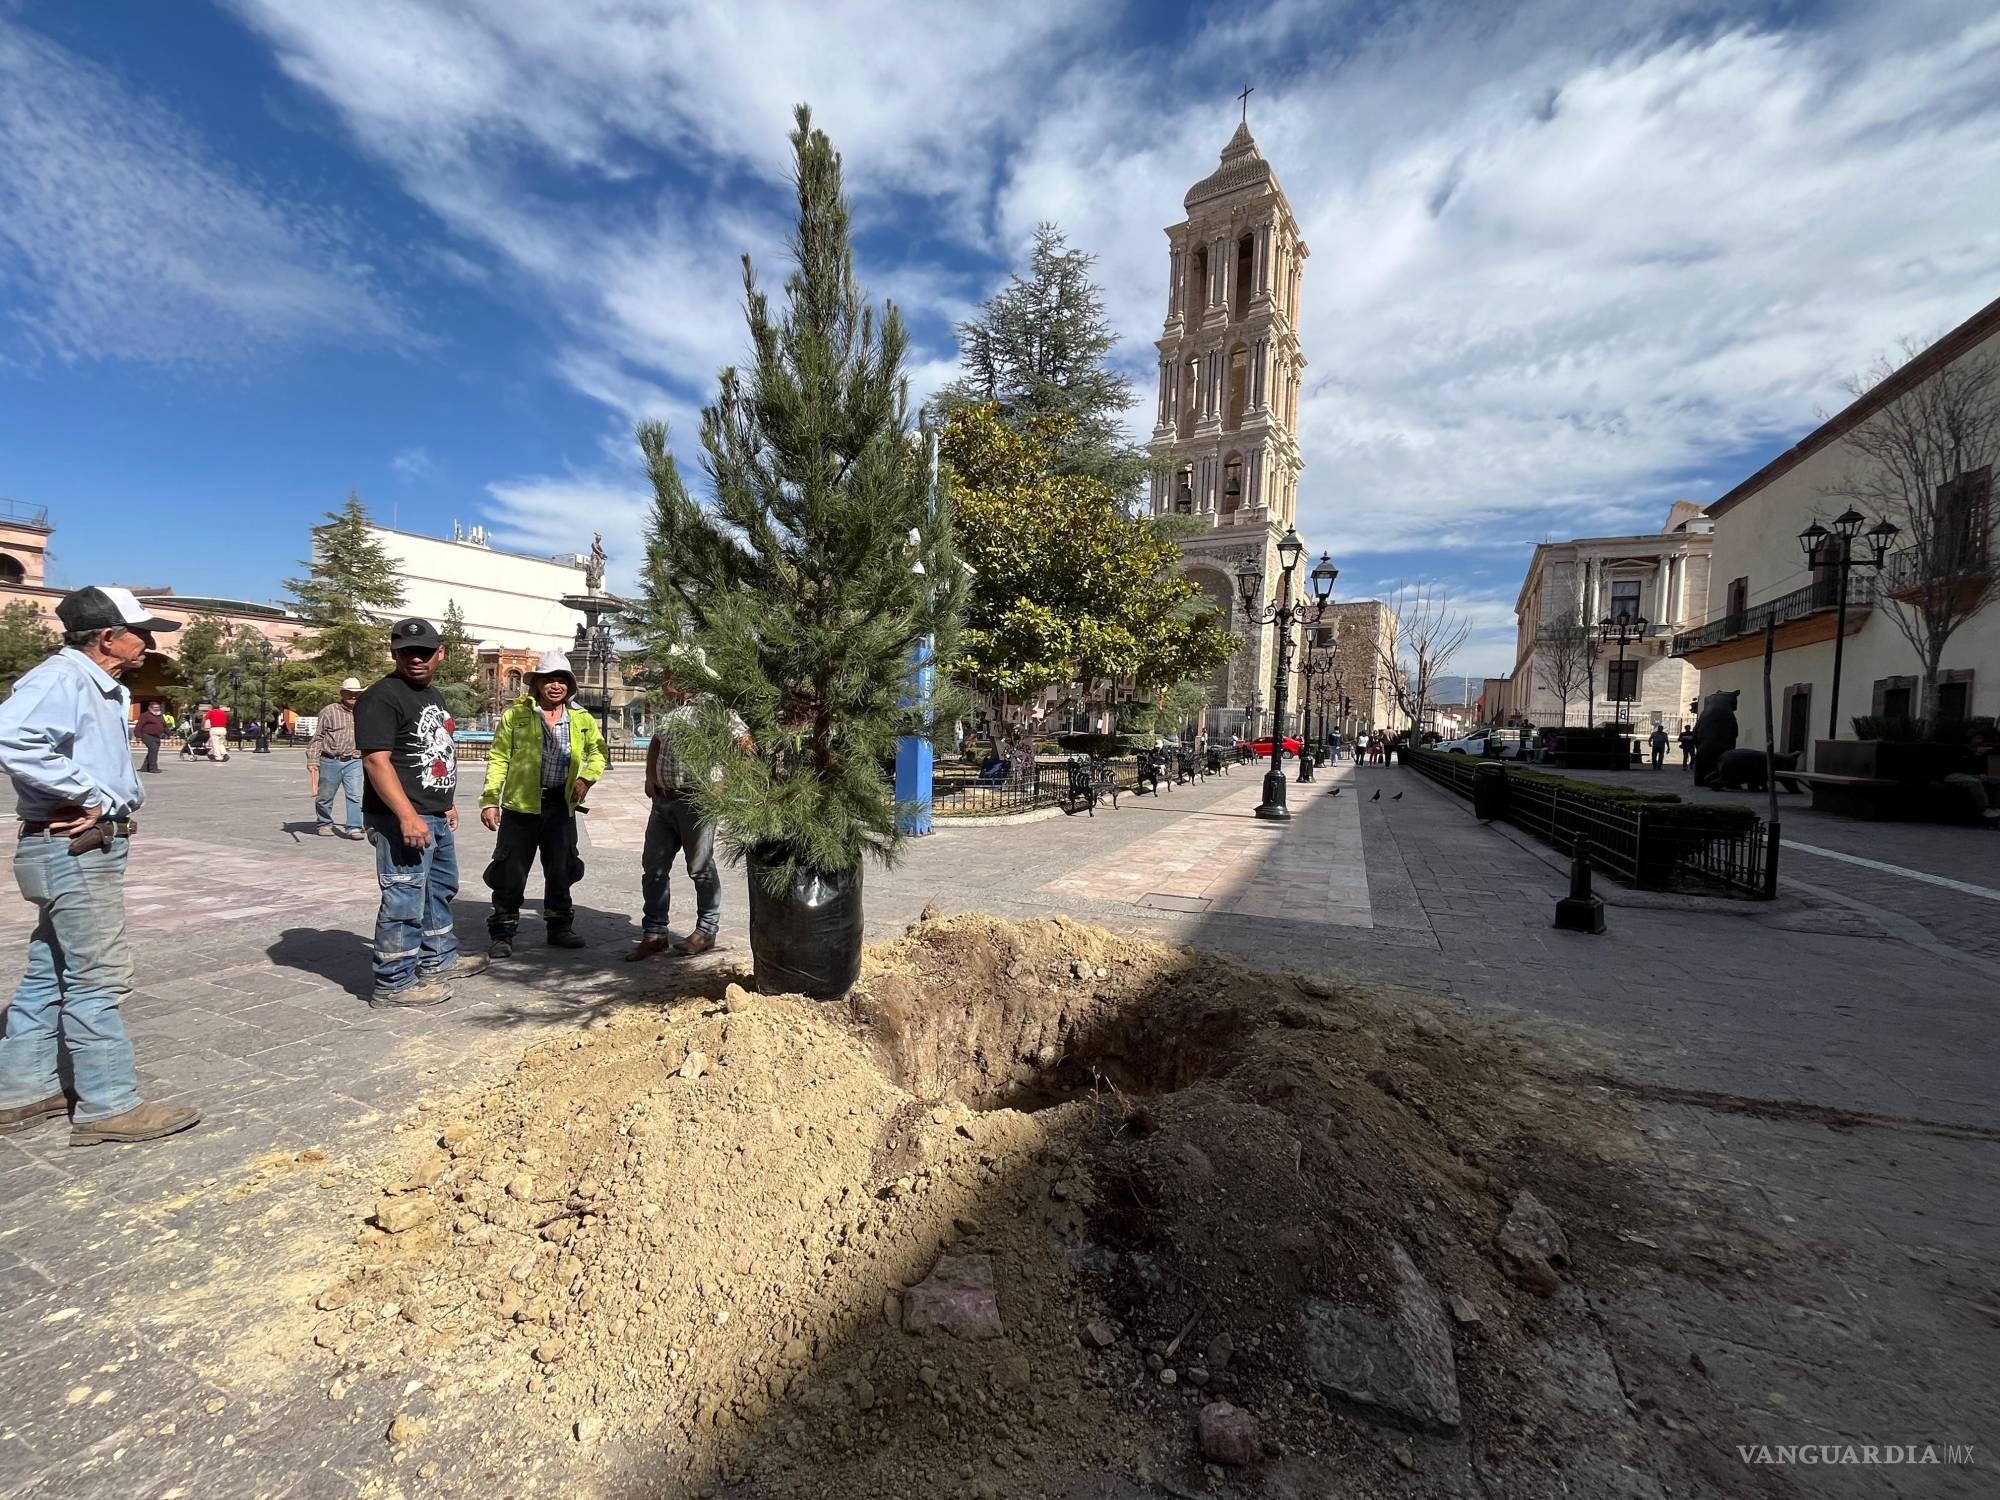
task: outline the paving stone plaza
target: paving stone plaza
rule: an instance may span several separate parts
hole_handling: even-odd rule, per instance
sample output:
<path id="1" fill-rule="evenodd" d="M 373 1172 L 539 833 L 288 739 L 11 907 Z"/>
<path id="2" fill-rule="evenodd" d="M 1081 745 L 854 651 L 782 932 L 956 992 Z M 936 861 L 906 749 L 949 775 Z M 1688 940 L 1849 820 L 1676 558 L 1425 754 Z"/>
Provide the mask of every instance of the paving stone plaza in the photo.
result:
<path id="1" fill-rule="evenodd" d="M 1839 857 L 1856 833 L 1797 815 L 1786 837 L 1829 854 L 1787 853 L 1787 892 L 1776 905 L 1644 898 L 1609 887 L 1609 932 L 1593 938 L 1550 929 L 1565 872 L 1402 769 L 1340 766 L 1293 790 L 1295 820 L 1281 828 L 1255 822 L 1255 768 L 1079 817 L 940 829 L 893 871 L 868 874 L 871 935 L 893 935 L 925 906 L 1019 917 L 1059 914 L 1190 943 L 1264 968 L 1355 978 L 1440 1008 L 1553 1029 L 1603 1059 L 1588 1084 L 1634 1100 L 1661 1156 L 1696 1163 L 1746 1220 L 1811 1250 L 1810 1299 L 1726 1294 L 1604 1307 L 1604 1317 L 1661 1319 L 1700 1361 L 1719 1403 L 1770 1443 L 1933 1441 L 1974 1445 L 1971 1468 L 1816 1470 L 1803 1494 L 1991 1495 L 2000 1369 L 1993 1333 L 2000 1136 L 1992 1114 L 1993 899 L 1979 829 L 1872 830 L 1866 856 Z M 149 1094 L 202 1107 L 198 1131 L 145 1146 L 69 1149 L 60 1123 L 0 1140 L 0 1358 L 8 1388 L 0 1429 L 0 1496 L 383 1494 L 382 1407 L 329 1403 L 309 1350 L 282 1353 L 297 1380 L 245 1382 L 219 1351 L 314 1293 L 313 1267 L 338 1251 L 370 1196 L 369 1170 L 424 1107 L 497 1074 L 531 1041 L 581 1028 L 613 1008 L 660 1008 L 747 966 L 741 872 L 727 874 L 722 946 L 689 964 L 619 962 L 637 932 L 640 801 L 636 768 L 619 766 L 596 792 L 578 904 L 586 951 L 546 950 L 531 908 L 517 958 L 461 985 L 454 1004 L 429 1012 L 367 1009 L 374 879 L 367 847 L 313 836 L 299 759 L 284 751 L 218 765 L 173 763 L 151 786 L 127 889 L 141 984 L 127 1016 Z M 486 846 L 462 787 L 460 938 L 482 944 Z M 18 969 L 28 907 L 0 902 L 0 943 Z M 676 929 L 686 926 L 688 889 L 676 871 Z"/>

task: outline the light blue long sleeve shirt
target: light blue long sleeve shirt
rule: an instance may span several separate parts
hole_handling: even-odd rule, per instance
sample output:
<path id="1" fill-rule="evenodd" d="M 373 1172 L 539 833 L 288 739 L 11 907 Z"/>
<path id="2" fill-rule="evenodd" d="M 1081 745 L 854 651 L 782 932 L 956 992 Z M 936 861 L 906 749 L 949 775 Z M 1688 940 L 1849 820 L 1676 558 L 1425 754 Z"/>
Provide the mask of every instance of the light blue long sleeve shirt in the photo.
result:
<path id="1" fill-rule="evenodd" d="M 60 806 L 102 807 L 108 816 L 126 817 L 145 800 L 129 746 L 129 692 L 84 653 L 66 647 L 19 678 L 11 695 L 0 706 L 0 765 L 13 783 L 21 819 L 44 822 Z"/>

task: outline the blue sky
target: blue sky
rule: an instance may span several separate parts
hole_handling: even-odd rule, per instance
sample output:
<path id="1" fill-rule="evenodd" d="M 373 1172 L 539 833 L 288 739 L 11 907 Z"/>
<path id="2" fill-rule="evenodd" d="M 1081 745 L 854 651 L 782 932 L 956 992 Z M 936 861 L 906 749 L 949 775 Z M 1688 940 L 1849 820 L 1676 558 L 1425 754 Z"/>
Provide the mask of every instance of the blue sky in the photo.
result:
<path id="1" fill-rule="evenodd" d="M 1504 671 L 1511 659 L 1511 606 L 1529 546 L 1544 536 L 1650 529 L 1675 496 L 1714 497 L 1838 405 L 1840 380 L 1907 335 L 1935 336 L 2000 294 L 2000 15 L 1985 3 L 1706 5 L 1549 0 L 1488 4 L 940 5 L 392 0 L 0 1 L 0 494 L 51 508 L 59 583 L 112 579 L 249 598 L 273 598 L 306 549 L 305 526 L 355 488 L 381 519 L 434 534 L 477 521 L 529 551 L 573 550 L 604 531 L 615 584 L 632 566 L 643 508 L 631 423 L 664 415 L 685 455 L 717 370 L 741 354 L 739 254 L 782 278 L 789 105 L 807 99 L 846 156 L 866 284 L 910 317 L 919 395 L 951 375 L 954 323 L 995 287 L 1044 217 L 1095 253 L 1147 420 L 1169 224 L 1234 127 L 1237 89 L 1252 81 L 1251 120 L 1313 247 L 1305 278 L 1302 532 L 1341 563 L 1343 598 L 1388 592 L 1399 579 L 1441 579 L 1478 625 L 1463 670 Z"/>

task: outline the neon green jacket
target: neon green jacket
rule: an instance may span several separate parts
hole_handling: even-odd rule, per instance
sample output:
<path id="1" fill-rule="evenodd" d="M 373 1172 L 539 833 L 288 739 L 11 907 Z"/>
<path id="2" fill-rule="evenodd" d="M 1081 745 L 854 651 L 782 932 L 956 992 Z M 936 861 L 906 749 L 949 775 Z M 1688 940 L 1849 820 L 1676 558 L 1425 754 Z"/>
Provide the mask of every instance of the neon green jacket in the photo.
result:
<path id="1" fill-rule="evenodd" d="M 531 697 L 524 696 L 504 711 L 495 729 L 480 799 L 481 808 L 493 805 L 519 812 L 542 811 L 541 786 L 542 735 L 541 712 Z M 592 783 L 603 777 L 607 763 L 604 737 L 592 715 L 572 704 L 567 709 L 570 725 L 570 768 L 564 784 L 567 806 L 573 812 L 575 783 L 580 779 Z"/>

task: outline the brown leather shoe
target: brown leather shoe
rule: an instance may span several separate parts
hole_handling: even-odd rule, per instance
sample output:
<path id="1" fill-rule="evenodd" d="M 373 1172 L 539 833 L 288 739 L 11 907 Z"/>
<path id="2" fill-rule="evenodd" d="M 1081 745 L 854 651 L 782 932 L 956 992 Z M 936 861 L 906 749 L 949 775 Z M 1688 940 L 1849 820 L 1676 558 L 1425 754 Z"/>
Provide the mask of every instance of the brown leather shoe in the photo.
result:
<path id="1" fill-rule="evenodd" d="M 36 1102 L 12 1107 L 0 1108 L 0 1135 L 14 1133 L 28 1129 L 45 1120 L 65 1115 L 68 1111 L 68 1101 L 62 1093 L 58 1093 Z"/>
<path id="2" fill-rule="evenodd" d="M 646 935 L 624 956 L 626 962 L 637 962 L 657 955 L 667 950 L 671 946 L 668 938 L 657 935 Z"/>
<path id="3" fill-rule="evenodd" d="M 710 934 L 697 930 L 672 945 L 672 952 L 679 957 L 697 956 L 713 949 L 716 945 L 715 937 Z"/>
<path id="4" fill-rule="evenodd" d="M 71 1146 L 86 1146 L 103 1143 L 131 1143 L 153 1140 L 184 1131 L 199 1123 L 202 1115 L 195 1109 L 170 1107 L 155 1103 L 143 1103 L 119 1115 L 74 1124 L 70 1136 Z"/>
<path id="5" fill-rule="evenodd" d="M 374 993 L 368 1001 L 370 1008 L 422 1008 L 446 1003 L 452 997 L 449 983 L 427 979 L 397 990 Z"/>

